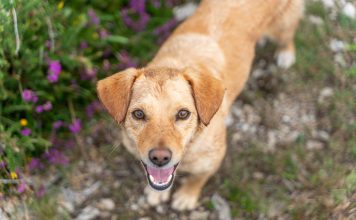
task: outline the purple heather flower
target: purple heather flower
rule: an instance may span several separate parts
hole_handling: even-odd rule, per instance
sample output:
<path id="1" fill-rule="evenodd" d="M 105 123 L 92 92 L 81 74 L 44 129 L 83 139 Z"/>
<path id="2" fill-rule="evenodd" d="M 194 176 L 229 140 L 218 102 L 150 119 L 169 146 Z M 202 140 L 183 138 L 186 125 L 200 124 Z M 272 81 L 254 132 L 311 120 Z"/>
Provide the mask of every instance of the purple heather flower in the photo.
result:
<path id="1" fill-rule="evenodd" d="M 145 11 L 145 0 L 131 0 L 130 3 L 130 7 L 122 10 L 121 13 L 122 18 L 124 23 L 127 27 L 131 28 L 135 31 L 142 31 L 146 26 L 150 18 L 149 14 Z"/>
<path id="2" fill-rule="evenodd" d="M 96 100 L 92 102 L 87 106 L 86 111 L 86 113 L 88 118 L 92 118 L 93 117 L 95 112 L 101 111 L 103 108 L 103 107 L 99 101 L 97 100 Z"/>
<path id="3" fill-rule="evenodd" d="M 25 129 L 21 130 L 21 135 L 25 136 L 29 136 L 31 133 L 32 132 L 31 129 L 27 128 L 23 128 Z"/>
<path id="4" fill-rule="evenodd" d="M 151 4 L 156 8 L 160 8 L 161 6 L 161 0 L 151 0 Z"/>
<path id="5" fill-rule="evenodd" d="M 48 111 L 52 109 L 52 103 L 49 101 L 46 102 L 46 103 L 42 105 L 42 107 L 44 111 Z"/>
<path id="6" fill-rule="evenodd" d="M 25 181 L 23 181 L 18 185 L 17 190 L 18 193 L 23 193 L 26 189 L 27 183 L 26 185 Z"/>
<path id="7" fill-rule="evenodd" d="M 107 38 L 109 34 L 107 30 L 103 28 L 104 29 L 100 29 L 99 34 L 100 38 L 103 39 Z"/>
<path id="8" fill-rule="evenodd" d="M 119 70 L 125 69 L 129 67 L 136 67 L 137 65 L 135 61 L 130 57 L 127 51 L 122 51 L 118 54 L 118 58 L 120 62 L 118 66 L 119 68 Z"/>
<path id="9" fill-rule="evenodd" d="M 158 40 L 160 44 L 161 43 L 166 39 L 177 24 L 177 21 L 175 19 L 171 19 L 171 20 L 164 24 L 158 27 L 154 30 L 154 34 L 160 38 Z"/>
<path id="10" fill-rule="evenodd" d="M 38 99 L 37 95 L 34 91 L 27 89 L 25 89 L 22 93 L 22 97 L 24 101 L 29 102 L 30 102 L 30 101 L 35 103 L 36 101 L 37 103 Z"/>
<path id="11" fill-rule="evenodd" d="M 145 1 L 147 0 L 130 0 L 130 8 L 134 10 L 139 13 L 145 13 Z"/>
<path id="12" fill-rule="evenodd" d="M 92 79 L 96 76 L 97 72 L 96 68 L 85 68 L 85 69 L 81 74 L 81 79 L 84 80 L 88 80 Z"/>
<path id="13" fill-rule="evenodd" d="M 106 71 L 110 70 L 111 65 L 109 60 L 108 59 L 104 59 L 103 62 L 102 67 L 104 71 Z"/>
<path id="14" fill-rule="evenodd" d="M 39 168 L 43 168 L 43 166 L 39 159 L 33 158 L 32 158 L 30 162 L 29 162 L 27 166 L 30 171 L 32 171 Z"/>
<path id="15" fill-rule="evenodd" d="M 45 187 L 42 185 L 41 185 L 36 192 L 37 193 L 35 193 L 37 198 L 41 198 L 45 195 L 46 191 Z"/>
<path id="16" fill-rule="evenodd" d="M 42 113 L 44 110 L 42 105 L 38 105 L 37 107 L 36 105 L 35 111 L 38 113 Z"/>
<path id="17" fill-rule="evenodd" d="M 81 123 L 80 119 L 75 119 L 73 123 L 69 125 L 69 128 L 71 132 L 75 134 L 79 132 L 81 129 Z"/>
<path id="18" fill-rule="evenodd" d="M 2 169 L 6 167 L 6 162 L 4 161 L 0 161 L 0 169 Z"/>
<path id="19" fill-rule="evenodd" d="M 51 46 L 51 42 L 52 41 L 48 40 L 45 42 L 45 46 L 49 49 L 50 49 L 52 45 Z"/>
<path id="20" fill-rule="evenodd" d="M 48 81 L 52 83 L 57 82 L 62 69 L 60 62 L 57 60 L 50 60 L 49 63 L 48 71 L 48 75 L 47 77 Z"/>
<path id="21" fill-rule="evenodd" d="M 90 19 L 89 24 L 97 26 L 100 24 L 100 20 L 93 9 L 89 9 L 88 12 L 88 16 Z"/>
<path id="22" fill-rule="evenodd" d="M 49 163 L 54 164 L 61 165 L 65 165 L 69 162 L 67 157 L 61 152 L 57 149 L 53 147 L 49 149 L 48 152 L 44 153 L 43 157 L 48 160 Z"/>
<path id="23" fill-rule="evenodd" d="M 57 121 L 55 121 L 52 125 L 55 130 L 60 129 L 58 128 L 62 127 L 63 123 L 63 121 L 59 120 Z"/>
<path id="24" fill-rule="evenodd" d="M 88 43 L 85 41 L 81 41 L 80 45 L 80 49 L 84 49 L 88 48 Z"/>
<path id="25" fill-rule="evenodd" d="M 109 48 L 106 48 L 103 52 L 102 57 L 105 58 L 109 58 L 111 56 L 112 52 L 113 51 Z"/>

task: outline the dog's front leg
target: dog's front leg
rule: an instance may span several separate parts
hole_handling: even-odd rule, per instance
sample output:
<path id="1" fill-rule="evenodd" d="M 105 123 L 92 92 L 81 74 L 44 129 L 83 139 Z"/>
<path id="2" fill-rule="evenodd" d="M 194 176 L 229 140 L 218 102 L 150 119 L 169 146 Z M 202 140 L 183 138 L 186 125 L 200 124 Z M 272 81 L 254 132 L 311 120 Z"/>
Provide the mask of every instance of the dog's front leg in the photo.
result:
<path id="1" fill-rule="evenodd" d="M 158 191 L 151 188 L 148 184 L 144 190 L 147 201 L 150 206 L 157 206 L 157 205 L 162 203 L 168 201 L 170 194 L 170 189 L 169 189 L 162 191 Z"/>
<path id="2" fill-rule="evenodd" d="M 202 173 L 200 174 L 192 174 L 186 178 L 182 185 L 178 190 L 173 196 L 172 207 L 173 209 L 181 211 L 182 210 L 190 210 L 195 208 L 200 195 L 202 189 L 205 184 L 209 178 L 213 173 Z"/>

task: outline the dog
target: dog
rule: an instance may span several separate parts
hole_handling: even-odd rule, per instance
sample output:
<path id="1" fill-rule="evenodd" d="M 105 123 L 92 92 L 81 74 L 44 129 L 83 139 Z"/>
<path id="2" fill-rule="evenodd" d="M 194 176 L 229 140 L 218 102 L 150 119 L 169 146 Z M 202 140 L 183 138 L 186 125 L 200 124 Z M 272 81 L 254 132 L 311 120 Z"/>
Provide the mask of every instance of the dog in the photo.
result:
<path id="1" fill-rule="evenodd" d="M 123 142 L 128 151 L 141 160 L 148 184 L 145 190 L 149 204 L 156 205 L 169 199 L 170 191 L 176 172 L 185 172 L 189 174 L 172 197 L 172 207 L 177 210 L 188 210 L 196 207 L 202 188 L 210 177 L 218 170 L 226 152 L 226 130 L 224 121 L 234 100 L 243 88 L 248 78 L 255 53 L 256 42 L 263 37 L 267 37 L 275 41 L 279 47 L 276 53 L 277 66 L 288 69 L 295 61 L 295 50 L 293 38 L 303 13 L 303 0 L 203 0 L 193 15 L 177 27 L 171 36 L 166 40 L 152 60 L 142 69 L 129 68 L 97 82 L 97 90 L 99 98 L 109 113 L 122 127 Z"/>

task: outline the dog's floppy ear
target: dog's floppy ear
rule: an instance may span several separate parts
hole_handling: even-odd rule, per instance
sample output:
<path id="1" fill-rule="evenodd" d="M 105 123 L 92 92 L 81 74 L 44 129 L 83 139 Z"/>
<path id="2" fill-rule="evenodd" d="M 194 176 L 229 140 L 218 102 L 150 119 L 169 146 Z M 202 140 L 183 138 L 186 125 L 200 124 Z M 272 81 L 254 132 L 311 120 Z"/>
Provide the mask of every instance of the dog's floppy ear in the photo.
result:
<path id="1" fill-rule="evenodd" d="M 196 108 L 200 119 L 205 126 L 207 126 L 212 118 L 218 110 L 222 102 L 224 96 L 225 90 L 221 81 L 213 76 L 207 71 L 198 71 L 194 69 L 188 68 L 184 71 L 184 76 L 191 86 L 193 91 L 193 95 L 195 102 Z"/>
<path id="2" fill-rule="evenodd" d="M 130 101 L 131 91 L 132 86 L 137 76 L 137 70 L 133 68 L 129 68 L 121 72 L 119 72 L 102 80 L 97 83 L 97 89 L 98 95 L 100 100 L 113 118 L 118 122 L 121 123 L 125 118 Z"/>

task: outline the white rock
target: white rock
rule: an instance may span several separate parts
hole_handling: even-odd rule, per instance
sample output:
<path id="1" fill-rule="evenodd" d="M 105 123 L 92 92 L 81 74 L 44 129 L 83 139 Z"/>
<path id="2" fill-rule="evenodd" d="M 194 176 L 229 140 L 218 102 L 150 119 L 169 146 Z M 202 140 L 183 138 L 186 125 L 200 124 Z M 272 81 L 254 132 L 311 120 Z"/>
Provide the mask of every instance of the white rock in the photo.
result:
<path id="1" fill-rule="evenodd" d="M 346 3 L 342 10 L 342 13 L 348 17 L 353 19 L 356 18 L 356 11 L 355 7 L 352 3 L 348 2 L 349 3 Z"/>
<path id="2" fill-rule="evenodd" d="M 343 54 L 339 53 L 337 53 L 336 55 L 335 53 L 334 60 L 334 61 L 342 67 L 346 67 L 347 64 L 345 58 L 344 59 Z"/>
<path id="3" fill-rule="evenodd" d="M 322 0 L 323 3 L 325 7 L 329 8 L 333 8 L 335 4 L 334 0 Z"/>
<path id="4" fill-rule="evenodd" d="M 109 198 L 106 198 L 102 199 L 98 202 L 97 207 L 102 210 L 113 210 L 115 208 L 115 204 L 113 200 Z"/>
<path id="5" fill-rule="evenodd" d="M 324 145 L 322 142 L 314 140 L 309 140 L 308 142 L 307 140 L 306 147 L 309 150 L 319 150 L 323 149 Z"/>
<path id="6" fill-rule="evenodd" d="M 195 11 L 197 7 L 197 4 L 193 3 L 194 2 L 190 2 L 180 6 L 174 7 L 173 11 L 175 19 L 178 21 L 181 21 L 192 15 Z"/>
<path id="7" fill-rule="evenodd" d="M 231 215 L 231 211 L 229 205 L 225 199 L 224 199 L 219 195 L 215 193 L 212 197 L 211 201 L 212 201 L 213 204 L 215 209 L 218 213 L 218 216 L 219 220 L 230 220 L 232 219 Z"/>
<path id="8" fill-rule="evenodd" d="M 345 43 L 343 41 L 335 39 L 332 39 L 330 42 L 329 46 L 332 51 L 335 52 L 339 52 L 344 50 L 345 48 Z"/>
<path id="9" fill-rule="evenodd" d="M 195 210 L 191 212 L 189 216 L 189 219 L 192 220 L 204 220 L 208 219 L 209 213 L 208 211 Z"/>
<path id="10" fill-rule="evenodd" d="M 324 88 L 320 91 L 320 93 L 318 98 L 318 102 L 321 103 L 323 103 L 325 100 L 326 99 L 332 96 L 334 93 L 333 89 L 330 87 L 326 87 Z"/>
<path id="11" fill-rule="evenodd" d="M 309 21 L 313 24 L 317 25 L 321 25 L 325 23 L 324 22 L 319 16 L 311 15 L 309 16 L 308 17 Z"/>
<path id="12" fill-rule="evenodd" d="M 89 220 L 97 218 L 99 216 L 100 212 L 98 209 L 92 206 L 88 206 L 84 208 L 77 217 L 76 220 Z"/>

